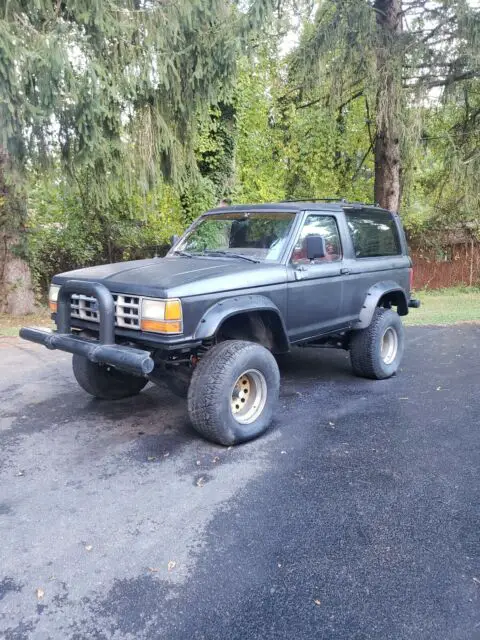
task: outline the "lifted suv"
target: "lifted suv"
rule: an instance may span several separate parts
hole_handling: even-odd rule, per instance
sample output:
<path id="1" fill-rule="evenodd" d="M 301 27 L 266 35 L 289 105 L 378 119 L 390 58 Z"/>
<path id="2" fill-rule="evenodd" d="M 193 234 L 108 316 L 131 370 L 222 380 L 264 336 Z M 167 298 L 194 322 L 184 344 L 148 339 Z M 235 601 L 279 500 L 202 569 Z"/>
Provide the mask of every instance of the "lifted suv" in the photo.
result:
<path id="1" fill-rule="evenodd" d="M 165 381 L 175 392 L 188 396 L 188 408 L 193 427 L 212 442 L 229 445 L 252 439 L 265 431 L 270 423 L 279 392 L 280 375 L 275 355 L 287 352 L 292 345 L 326 346 L 349 350 L 354 374 L 373 379 L 389 378 L 399 369 L 404 347 L 404 333 L 400 317 L 420 303 L 410 297 L 412 266 L 399 216 L 377 207 L 343 202 L 296 202 L 218 208 L 202 215 L 173 246 L 166 257 L 106 265 L 78 270 L 54 276 L 48 300 L 58 329 L 54 332 L 24 327 L 20 332 L 21 338 L 73 353 L 73 372 L 80 386 L 95 397 L 113 400 L 138 394 L 148 382 Z"/>

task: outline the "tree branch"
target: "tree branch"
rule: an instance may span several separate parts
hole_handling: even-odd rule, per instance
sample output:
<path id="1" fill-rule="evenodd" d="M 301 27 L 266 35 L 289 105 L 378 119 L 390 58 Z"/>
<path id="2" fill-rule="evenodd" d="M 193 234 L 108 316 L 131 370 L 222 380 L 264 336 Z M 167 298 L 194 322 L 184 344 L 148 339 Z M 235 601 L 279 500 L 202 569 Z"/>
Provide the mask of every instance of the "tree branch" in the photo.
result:
<path id="1" fill-rule="evenodd" d="M 373 146 L 375 141 L 375 137 L 372 133 L 371 126 L 371 121 L 372 123 L 369 105 L 368 98 L 369 97 L 365 96 L 365 104 L 367 117 L 366 121 L 368 130 L 370 143 L 373 148 Z"/>
<path id="2" fill-rule="evenodd" d="M 426 35 L 421 39 L 421 43 L 426 43 L 428 40 L 442 29 L 442 27 L 450 23 L 451 19 L 449 15 L 445 20 L 441 21 Z"/>
<path id="3" fill-rule="evenodd" d="M 363 89 L 358 91 L 338 106 L 338 109 L 341 110 L 349 104 L 355 100 L 363 95 Z M 316 104 L 324 100 L 328 100 L 328 96 L 324 96 L 315 99 L 303 104 L 297 106 L 296 108 L 299 109 L 307 108 Z"/>
<path id="4" fill-rule="evenodd" d="M 470 71 L 461 73 L 453 74 L 447 76 L 443 79 L 434 80 L 429 82 L 428 85 L 429 88 L 438 87 L 445 87 L 460 81 L 472 79 L 480 77 L 480 70 L 472 70 Z"/>
<path id="5" fill-rule="evenodd" d="M 352 182 L 354 182 L 361 170 L 368 156 L 371 152 L 375 143 L 376 139 L 376 135 L 371 142 L 371 143 L 368 149 L 364 155 L 360 163 L 353 176 L 352 177 Z"/>
<path id="6" fill-rule="evenodd" d="M 298 109 L 302 109 L 307 108 L 316 104 L 322 101 L 322 100 L 326 100 L 328 98 L 325 96 L 321 96 L 323 97 L 318 98 L 303 104 L 297 106 L 296 108 Z"/>
<path id="7" fill-rule="evenodd" d="M 358 91 L 354 94 L 351 97 L 341 104 L 337 107 L 341 110 L 342 109 L 350 103 L 359 98 L 363 96 L 363 89 Z"/>

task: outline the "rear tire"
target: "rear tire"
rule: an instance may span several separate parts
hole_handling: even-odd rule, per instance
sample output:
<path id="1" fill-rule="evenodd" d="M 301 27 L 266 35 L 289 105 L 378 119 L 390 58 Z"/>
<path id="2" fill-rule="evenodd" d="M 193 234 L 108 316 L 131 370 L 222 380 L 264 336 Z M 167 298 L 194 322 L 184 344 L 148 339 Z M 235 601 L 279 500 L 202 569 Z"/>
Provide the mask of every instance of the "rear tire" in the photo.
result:
<path id="1" fill-rule="evenodd" d="M 188 394 L 188 410 L 193 427 L 204 437 L 213 442 L 227 446 L 247 441 L 261 435 L 270 425 L 274 408 L 277 403 L 279 392 L 280 376 L 278 366 L 272 354 L 262 346 L 251 342 L 239 340 L 229 340 L 213 346 L 201 359 L 194 370 Z"/>
<path id="2" fill-rule="evenodd" d="M 100 365 L 92 362 L 85 357 L 75 354 L 72 359 L 73 373 L 79 385 L 89 394 L 100 399 L 113 400 L 124 398 L 136 395 L 143 389 L 148 382 L 147 379 L 122 372 L 108 365 Z"/>
<path id="3" fill-rule="evenodd" d="M 403 356 L 404 346 L 404 329 L 400 318 L 397 313 L 389 309 L 377 308 L 370 324 L 367 328 L 353 332 L 350 343 L 350 355 L 353 371 L 357 376 L 374 379 L 385 379 L 394 375 L 400 365 Z"/>

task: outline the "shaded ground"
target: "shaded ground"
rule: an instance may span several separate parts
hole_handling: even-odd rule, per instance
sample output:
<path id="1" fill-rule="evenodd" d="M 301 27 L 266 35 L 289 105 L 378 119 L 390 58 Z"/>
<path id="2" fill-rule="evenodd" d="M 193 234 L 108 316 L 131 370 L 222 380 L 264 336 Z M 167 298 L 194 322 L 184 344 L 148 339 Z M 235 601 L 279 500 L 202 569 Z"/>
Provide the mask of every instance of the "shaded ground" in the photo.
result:
<path id="1" fill-rule="evenodd" d="M 376 382 L 352 378 L 346 353 L 301 349 L 282 365 L 282 395 L 275 424 L 265 437 L 241 447 L 226 449 L 201 441 L 188 425 L 184 403 L 162 389 L 151 386 L 135 399 L 110 404 L 92 400 L 73 383 L 68 356 L 9 338 L 0 339 L 0 636 L 6 640 L 41 639 L 217 639 L 280 638 L 380 640 L 471 640 L 480 637 L 480 504 L 479 487 L 480 433 L 480 327 L 409 328 L 408 348 L 402 373 L 390 381 Z"/>

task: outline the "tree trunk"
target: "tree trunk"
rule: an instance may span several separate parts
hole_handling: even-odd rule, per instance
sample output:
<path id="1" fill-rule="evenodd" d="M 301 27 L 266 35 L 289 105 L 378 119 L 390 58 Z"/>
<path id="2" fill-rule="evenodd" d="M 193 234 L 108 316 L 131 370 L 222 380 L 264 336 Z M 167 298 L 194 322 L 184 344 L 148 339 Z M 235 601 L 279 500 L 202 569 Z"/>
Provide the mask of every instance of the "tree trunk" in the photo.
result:
<path id="1" fill-rule="evenodd" d="M 402 25 L 401 13 L 402 9 L 402 0 L 375 0 L 374 7 L 376 14 L 377 31 L 378 35 L 377 44 L 377 63 L 378 83 L 376 106 L 377 113 L 376 120 L 377 133 L 375 147 L 375 183 L 374 190 L 375 200 L 383 207 L 393 211 L 399 211 L 401 192 L 401 168 L 400 123 L 402 64 L 403 60 L 401 39 Z"/>
<path id="2" fill-rule="evenodd" d="M 14 254 L 20 240 L 5 233 L 0 233 L 0 312 L 12 315 L 21 315 L 33 313 L 35 308 L 35 300 L 32 285 L 30 270 L 27 263 L 19 256 Z"/>
<path id="3" fill-rule="evenodd" d="M 23 257 L 21 249 L 23 243 L 25 232 L 26 204 L 25 199 L 18 186 L 21 179 L 14 175 L 8 154 L 0 148 L 0 312 L 12 315 L 22 315 L 34 312 L 35 300 L 32 285 L 30 269 Z"/>

